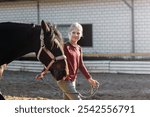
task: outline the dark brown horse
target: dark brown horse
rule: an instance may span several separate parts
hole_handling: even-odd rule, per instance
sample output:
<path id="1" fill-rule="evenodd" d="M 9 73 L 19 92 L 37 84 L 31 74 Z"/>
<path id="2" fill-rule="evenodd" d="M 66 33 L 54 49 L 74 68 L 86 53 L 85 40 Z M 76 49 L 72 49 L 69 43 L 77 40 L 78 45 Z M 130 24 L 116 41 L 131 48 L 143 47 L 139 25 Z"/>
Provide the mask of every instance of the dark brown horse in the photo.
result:
<path id="1" fill-rule="evenodd" d="M 29 24 L 8 22 L 0 23 L 0 44 L 1 42 L 0 49 L 0 65 L 7 64 L 20 57 L 31 52 L 35 52 L 38 60 L 45 65 L 44 74 L 48 71 L 50 71 L 51 72 L 53 76 L 57 81 L 60 80 L 67 75 L 67 68 L 66 59 L 63 50 L 63 40 L 60 33 L 56 28 L 54 25 L 48 24 L 43 21 L 42 20 L 41 25 L 39 25 Z M 2 96 L 1 93 L 0 96 Z"/>

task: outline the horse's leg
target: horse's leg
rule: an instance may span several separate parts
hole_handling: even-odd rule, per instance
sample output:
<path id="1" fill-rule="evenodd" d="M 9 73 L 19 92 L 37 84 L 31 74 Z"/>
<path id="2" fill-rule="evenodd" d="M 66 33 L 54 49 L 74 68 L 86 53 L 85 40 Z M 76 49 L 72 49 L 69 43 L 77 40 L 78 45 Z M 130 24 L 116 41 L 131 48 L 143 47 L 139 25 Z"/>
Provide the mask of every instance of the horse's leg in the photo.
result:
<path id="1" fill-rule="evenodd" d="M 0 66 L 0 77 L 2 77 L 3 73 L 7 66 L 7 64 L 4 64 Z"/>
<path id="2" fill-rule="evenodd" d="M 0 100 L 5 100 L 4 96 L 1 94 L 1 91 L 0 94 Z"/>
<path id="3" fill-rule="evenodd" d="M 2 77 L 3 71 L 4 71 L 3 66 L 0 66 L 0 77 Z"/>
<path id="4" fill-rule="evenodd" d="M 0 66 L 0 78 L 1 78 L 4 71 L 7 66 L 7 64 L 4 64 Z M 5 99 L 1 92 L 0 93 L 0 100 L 5 100 Z"/>

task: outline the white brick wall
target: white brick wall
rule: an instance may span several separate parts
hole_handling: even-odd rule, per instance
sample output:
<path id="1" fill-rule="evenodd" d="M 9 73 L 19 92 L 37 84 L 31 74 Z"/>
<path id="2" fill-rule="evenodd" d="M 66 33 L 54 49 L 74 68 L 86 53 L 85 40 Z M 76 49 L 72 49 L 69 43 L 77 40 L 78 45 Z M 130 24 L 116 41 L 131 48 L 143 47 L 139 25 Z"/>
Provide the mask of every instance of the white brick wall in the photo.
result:
<path id="1" fill-rule="evenodd" d="M 35 4 L 38 4 L 34 1 L 23 1 L 19 2 L 1 2 L 0 5 L 0 22 L 8 21 L 17 22 L 33 23 L 37 23 L 37 5 Z"/>
<path id="2" fill-rule="evenodd" d="M 85 0 L 81 1 L 81 0 L 74 1 L 66 0 L 58 2 L 48 2 L 48 0 L 44 0 L 42 4 L 41 5 L 41 18 L 54 22 L 58 24 L 70 24 L 77 21 L 81 23 L 89 23 L 93 24 L 93 47 L 89 48 L 84 48 L 84 52 L 87 53 L 130 53 L 131 51 L 131 21 L 130 10 L 122 1 L 116 0 L 89 0 Z"/>
<path id="3" fill-rule="evenodd" d="M 135 37 L 136 41 L 135 45 L 136 49 L 136 52 L 150 52 L 150 0 L 136 0 L 135 7 Z"/>
<path id="4" fill-rule="evenodd" d="M 40 20 L 44 19 L 44 20 L 52 22 L 56 24 L 70 24 L 77 21 L 84 24 L 89 23 L 93 24 L 93 47 L 84 48 L 84 53 L 128 53 L 132 52 L 132 43 L 131 20 L 131 11 L 127 5 L 121 0 L 75 0 L 77 1 L 71 0 L 40 0 Z M 150 19 L 150 0 L 134 0 L 135 6 L 135 52 L 150 52 Z M 27 22 L 32 23 L 38 23 L 37 12 L 37 1 L 23 1 L 21 2 L 8 2 L 0 3 L 0 22 L 7 21 Z M 130 3 L 132 1 L 126 0 Z"/>

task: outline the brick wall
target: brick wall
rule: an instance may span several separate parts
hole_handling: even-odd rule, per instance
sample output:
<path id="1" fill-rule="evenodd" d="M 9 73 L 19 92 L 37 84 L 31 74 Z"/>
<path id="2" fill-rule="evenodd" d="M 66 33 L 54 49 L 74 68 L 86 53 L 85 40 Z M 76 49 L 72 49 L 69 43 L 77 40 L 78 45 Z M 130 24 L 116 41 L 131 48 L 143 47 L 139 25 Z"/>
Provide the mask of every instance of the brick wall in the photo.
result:
<path id="1" fill-rule="evenodd" d="M 150 52 L 150 0 L 136 0 L 135 7 L 135 37 L 136 41 L 135 42 L 136 52 Z"/>
<path id="2" fill-rule="evenodd" d="M 80 1 L 82 0 L 73 1 L 67 0 L 58 2 L 46 2 L 47 0 L 41 4 L 41 18 L 43 18 L 59 24 L 70 24 L 77 21 L 78 22 L 85 24 L 83 23 L 89 23 L 93 24 L 93 47 L 84 48 L 84 52 L 87 53 L 130 53 L 131 51 L 131 26 L 130 10 L 122 1 L 114 0 L 98 0 L 100 1 L 94 0 L 86 0 Z"/>
<path id="3" fill-rule="evenodd" d="M 8 21 L 17 22 L 33 23 L 37 23 L 37 3 L 34 1 L 22 1 L 20 2 L 0 2 L 0 22 Z"/>
<path id="4" fill-rule="evenodd" d="M 132 24 L 131 17 L 131 9 L 121 0 L 75 0 L 77 1 L 71 0 L 41 0 L 40 3 L 40 20 L 44 19 L 44 20 L 52 22 L 56 24 L 70 24 L 74 22 L 79 22 L 83 24 L 89 23 L 93 25 L 93 47 L 89 47 L 83 48 L 85 54 L 86 53 L 128 53 L 132 52 L 132 37 L 131 22 Z M 135 6 L 135 52 L 149 52 L 150 48 L 150 35 L 149 31 L 150 27 L 150 0 L 134 0 Z M 0 22 L 7 21 L 29 22 L 30 23 L 38 23 L 37 6 L 37 1 L 28 1 L 24 2 L 22 1 L 20 2 L 8 2 L 0 3 Z M 127 0 L 127 2 L 131 3 L 130 0 Z"/>

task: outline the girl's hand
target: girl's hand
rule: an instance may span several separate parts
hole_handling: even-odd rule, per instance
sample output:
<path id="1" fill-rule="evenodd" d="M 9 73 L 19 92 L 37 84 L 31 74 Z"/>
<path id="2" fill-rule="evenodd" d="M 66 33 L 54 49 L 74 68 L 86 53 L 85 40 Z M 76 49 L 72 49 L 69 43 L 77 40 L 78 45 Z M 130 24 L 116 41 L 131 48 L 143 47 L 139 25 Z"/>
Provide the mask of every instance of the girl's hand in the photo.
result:
<path id="1" fill-rule="evenodd" d="M 90 84 L 91 85 L 95 88 L 97 85 L 97 81 L 91 78 L 89 79 L 88 80 L 88 81 Z"/>

